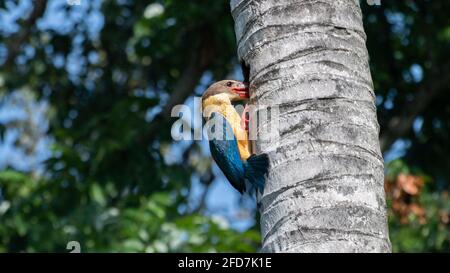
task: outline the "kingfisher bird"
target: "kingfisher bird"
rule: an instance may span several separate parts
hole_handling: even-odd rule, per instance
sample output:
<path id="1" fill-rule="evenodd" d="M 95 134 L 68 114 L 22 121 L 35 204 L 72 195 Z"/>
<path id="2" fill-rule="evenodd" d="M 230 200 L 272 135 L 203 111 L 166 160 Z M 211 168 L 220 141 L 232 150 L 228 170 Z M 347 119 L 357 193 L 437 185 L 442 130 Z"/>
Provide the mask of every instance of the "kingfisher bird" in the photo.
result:
<path id="1" fill-rule="evenodd" d="M 208 130 L 209 143 L 211 154 L 214 160 L 234 188 L 242 194 L 245 192 L 251 194 L 256 190 L 257 194 L 263 192 L 269 164 L 269 159 L 267 154 L 251 154 L 245 117 L 246 112 L 245 109 L 241 117 L 234 107 L 232 103 L 248 100 L 249 96 L 248 85 L 239 81 L 229 80 L 224 80 L 212 84 L 204 93 L 202 97 L 202 104 L 204 115 L 210 130 Z"/>

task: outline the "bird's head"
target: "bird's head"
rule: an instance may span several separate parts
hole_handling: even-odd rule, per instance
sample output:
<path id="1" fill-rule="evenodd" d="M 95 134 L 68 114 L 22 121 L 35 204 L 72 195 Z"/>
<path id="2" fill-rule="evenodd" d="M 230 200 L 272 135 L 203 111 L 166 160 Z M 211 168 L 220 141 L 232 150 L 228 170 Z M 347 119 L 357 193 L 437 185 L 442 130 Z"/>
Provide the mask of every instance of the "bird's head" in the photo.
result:
<path id="1" fill-rule="evenodd" d="M 240 101 L 245 100 L 249 98 L 248 84 L 237 81 L 231 80 L 222 80 L 211 85 L 204 93 L 202 97 L 203 101 L 209 98 L 214 97 L 226 97 L 232 102 Z"/>

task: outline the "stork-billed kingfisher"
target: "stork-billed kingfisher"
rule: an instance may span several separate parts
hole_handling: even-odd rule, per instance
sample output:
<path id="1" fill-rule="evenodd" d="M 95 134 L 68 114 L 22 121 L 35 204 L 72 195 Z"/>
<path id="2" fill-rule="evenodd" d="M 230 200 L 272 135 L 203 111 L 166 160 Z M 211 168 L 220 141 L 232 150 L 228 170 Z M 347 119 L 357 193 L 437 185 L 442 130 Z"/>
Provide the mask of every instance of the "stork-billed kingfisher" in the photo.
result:
<path id="1" fill-rule="evenodd" d="M 245 100 L 249 98 L 249 92 L 246 84 L 232 80 L 224 80 L 215 83 L 208 88 L 204 93 L 202 97 L 202 105 L 208 128 L 209 144 L 212 157 L 233 187 L 241 193 L 252 193 L 256 189 L 259 193 L 263 193 L 266 176 L 269 164 L 269 160 L 267 154 L 251 155 L 247 129 L 241 117 L 231 103 Z"/>

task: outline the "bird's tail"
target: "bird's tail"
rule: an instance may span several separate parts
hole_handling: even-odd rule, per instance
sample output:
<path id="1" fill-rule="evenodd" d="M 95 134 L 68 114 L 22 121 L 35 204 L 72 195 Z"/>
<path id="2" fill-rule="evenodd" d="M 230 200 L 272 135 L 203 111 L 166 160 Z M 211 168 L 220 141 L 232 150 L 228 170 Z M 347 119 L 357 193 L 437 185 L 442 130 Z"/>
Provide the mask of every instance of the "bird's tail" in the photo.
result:
<path id="1" fill-rule="evenodd" d="M 251 188 L 258 190 L 261 194 L 263 192 L 267 174 L 269 166 L 269 158 L 267 154 L 263 153 L 258 155 L 252 154 L 247 160 L 245 164 L 245 178 L 250 184 Z"/>

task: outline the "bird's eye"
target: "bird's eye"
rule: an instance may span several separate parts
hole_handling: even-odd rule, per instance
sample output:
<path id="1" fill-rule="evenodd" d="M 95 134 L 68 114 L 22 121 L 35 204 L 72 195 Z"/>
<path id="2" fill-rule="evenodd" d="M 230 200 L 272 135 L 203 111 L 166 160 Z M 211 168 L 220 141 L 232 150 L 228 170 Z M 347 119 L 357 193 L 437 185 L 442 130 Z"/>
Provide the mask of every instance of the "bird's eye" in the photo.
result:
<path id="1" fill-rule="evenodd" d="M 233 86 L 232 85 L 232 82 L 227 82 L 226 86 L 227 85 L 229 87 Z"/>

